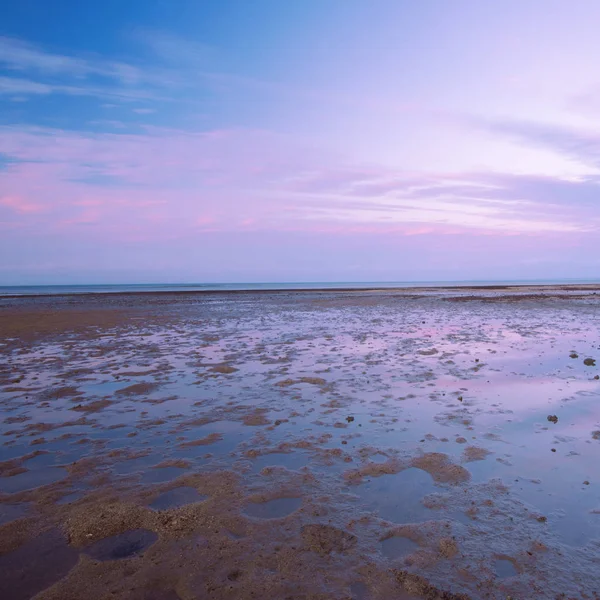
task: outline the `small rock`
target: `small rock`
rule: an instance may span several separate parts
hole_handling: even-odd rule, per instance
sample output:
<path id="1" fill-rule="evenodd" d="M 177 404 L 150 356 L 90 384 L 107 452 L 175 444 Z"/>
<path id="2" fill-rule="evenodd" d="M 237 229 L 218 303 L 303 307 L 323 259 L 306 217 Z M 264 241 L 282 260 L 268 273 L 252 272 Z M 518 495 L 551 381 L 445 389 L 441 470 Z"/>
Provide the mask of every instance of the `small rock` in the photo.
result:
<path id="1" fill-rule="evenodd" d="M 593 379 L 595 380 L 599 380 L 600 379 L 600 375 L 595 375 Z"/>
<path id="2" fill-rule="evenodd" d="M 458 399 L 458 401 L 462 402 L 463 401 L 463 397 L 461 396 L 459 396 Z"/>
<path id="3" fill-rule="evenodd" d="M 538 522 L 545 522 L 547 521 L 547 517 L 545 516 L 540 516 L 538 517 L 537 518 Z"/>
<path id="4" fill-rule="evenodd" d="M 352 416 L 348 416 L 347 418 L 346 416 L 346 421 L 349 423 L 354 421 L 354 417 Z"/>
<path id="5" fill-rule="evenodd" d="M 573 359 L 577 359 L 578 358 L 578 354 L 576 352 L 572 352 L 569 356 Z"/>
<path id="6" fill-rule="evenodd" d="M 557 451 L 555 450 L 557 449 L 553 448 L 550 450 L 555 453 Z"/>
<path id="7" fill-rule="evenodd" d="M 558 417 L 555 415 L 548 415 L 547 420 L 556 424 L 558 421 Z"/>
<path id="8" fill-rule="evenodd" d="M 585 485 L 590 485 L 590 482 L 587 480 L 586 480 L 582 483 Z"/>
<path id="9" fill-rule="evenodd" d="M 585 366 L 595 366 L 596 362 L 595 359 L 591 358 L 587 358 L 583 360 Z"/>

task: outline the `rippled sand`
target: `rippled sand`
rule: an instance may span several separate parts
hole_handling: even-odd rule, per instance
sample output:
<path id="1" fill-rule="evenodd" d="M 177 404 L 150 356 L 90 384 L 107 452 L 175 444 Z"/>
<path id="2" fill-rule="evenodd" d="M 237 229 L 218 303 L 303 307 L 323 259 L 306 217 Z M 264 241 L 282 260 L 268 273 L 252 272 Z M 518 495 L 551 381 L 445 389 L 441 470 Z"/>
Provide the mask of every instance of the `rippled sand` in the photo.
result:
<path id="1" fill-rule="evenodd" d="M 586 286 L 578 288 L 443 289 L 398 291 L 163 294 L 1 299 L 0 310 L 0 598 L 187 600 L 199 598 L 399 599 L 406 598 L 600 598 L 600 289 Z"/>

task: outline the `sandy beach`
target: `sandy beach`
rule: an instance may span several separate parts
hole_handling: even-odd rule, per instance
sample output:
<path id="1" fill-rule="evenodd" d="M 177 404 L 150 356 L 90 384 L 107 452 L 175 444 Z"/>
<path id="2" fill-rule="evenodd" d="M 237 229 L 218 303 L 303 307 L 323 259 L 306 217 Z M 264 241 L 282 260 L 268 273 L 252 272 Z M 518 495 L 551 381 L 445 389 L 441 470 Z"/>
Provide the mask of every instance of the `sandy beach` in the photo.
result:
<path id="1" fill-rule="evenodd" d="M 509 286 L 390 289 L 103 294 L 0 298 L 0 599 L 27 600 L 131 599 L 136 600 L 252 599 L 359 600 L 418 599 L 600 599 L 600 285 L 566 286 Z"/>

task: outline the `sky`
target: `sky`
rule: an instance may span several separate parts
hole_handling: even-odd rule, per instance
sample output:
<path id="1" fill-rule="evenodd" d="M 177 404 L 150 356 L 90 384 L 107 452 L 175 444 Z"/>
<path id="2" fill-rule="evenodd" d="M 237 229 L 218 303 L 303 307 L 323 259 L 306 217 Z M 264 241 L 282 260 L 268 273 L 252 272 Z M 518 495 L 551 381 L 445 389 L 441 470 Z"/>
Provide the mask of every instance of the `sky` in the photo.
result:
<path id="1" fill-rule="evenodd" d="M 446 0 L 102 0 L 22 0 L 0 4 L 0 285 L 147 282 L 428 281 L 555 279 L 600 279 L 600 35 L 600 1 L 510 0 Z"/>

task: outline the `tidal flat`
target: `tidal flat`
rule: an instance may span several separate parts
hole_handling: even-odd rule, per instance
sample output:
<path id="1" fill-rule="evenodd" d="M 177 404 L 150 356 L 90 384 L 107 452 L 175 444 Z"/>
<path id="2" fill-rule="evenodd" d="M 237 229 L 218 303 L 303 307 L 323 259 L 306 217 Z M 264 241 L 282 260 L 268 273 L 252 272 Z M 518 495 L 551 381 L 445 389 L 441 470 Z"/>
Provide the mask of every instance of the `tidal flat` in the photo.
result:
<path id="1" fill-rule="evenodd" d="M 600 599 L 600 285 L 383 290 L 108 294 L 0 298 L 0 597 L 4 600 L 100 600 L 120 598 L 139 600 L 252 599 L 355 600 Z"/>

